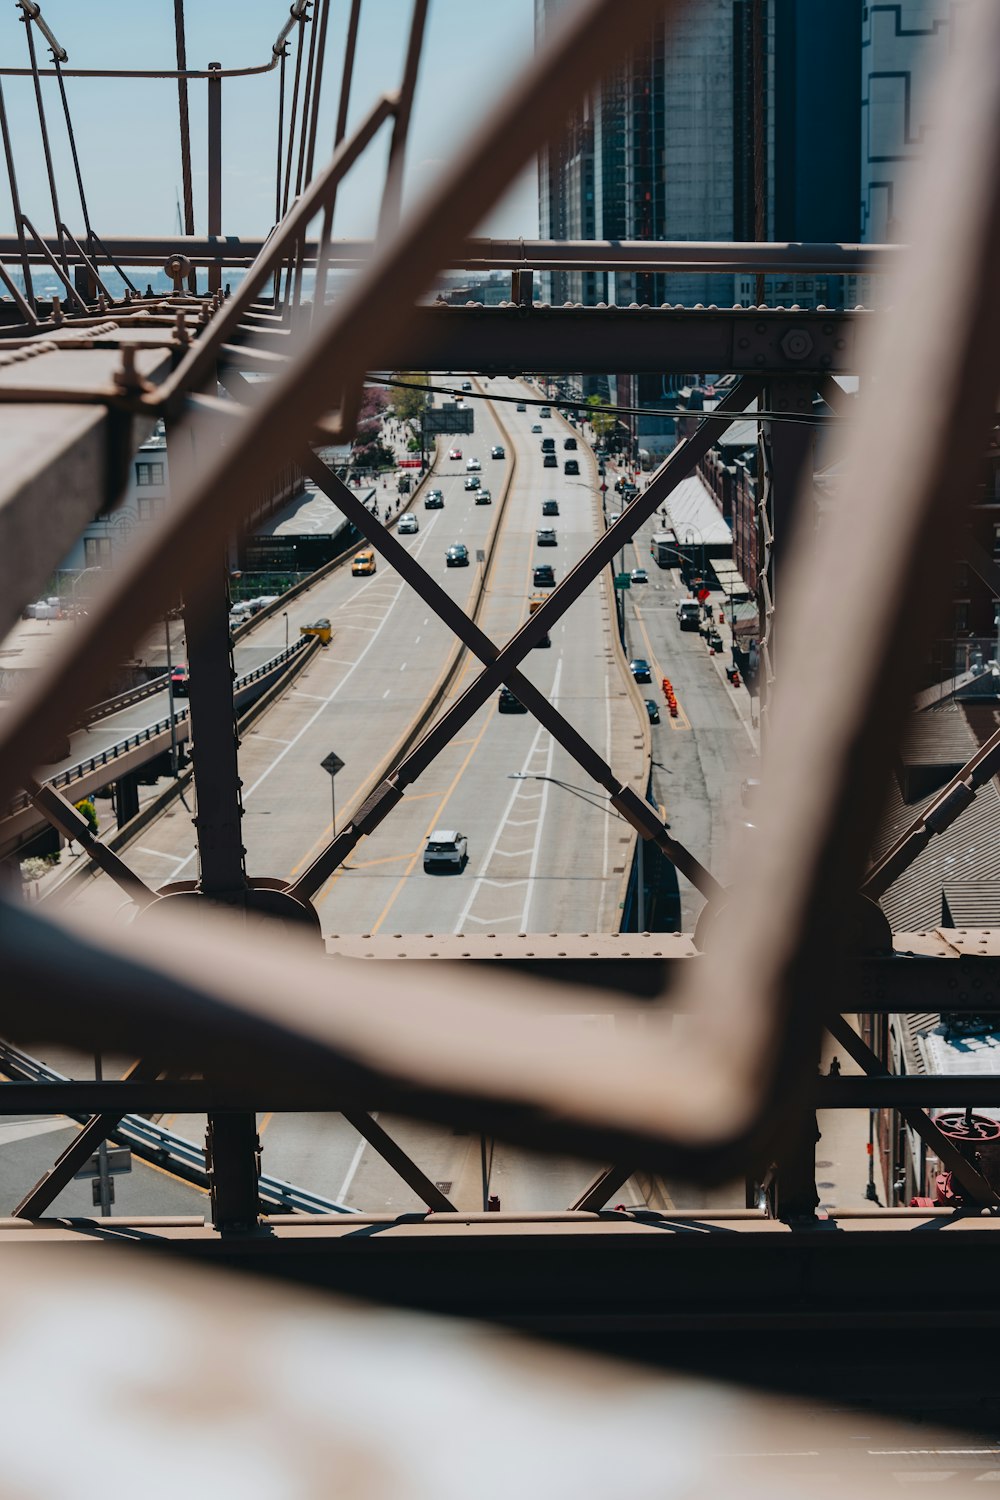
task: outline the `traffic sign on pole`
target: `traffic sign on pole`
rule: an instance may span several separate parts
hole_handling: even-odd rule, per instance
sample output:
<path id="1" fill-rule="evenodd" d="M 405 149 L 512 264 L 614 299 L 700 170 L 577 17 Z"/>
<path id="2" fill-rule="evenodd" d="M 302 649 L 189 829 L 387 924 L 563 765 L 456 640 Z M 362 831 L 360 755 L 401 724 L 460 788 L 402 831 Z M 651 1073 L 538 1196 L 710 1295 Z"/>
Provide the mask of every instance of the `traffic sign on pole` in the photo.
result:
<path id="1" fill-rule="evenodd" d="M 624 572 L 616 575 L 614 585 L 617 590 L 628 590 L 631 586 L 631 578 L 629 573 Z"/>
<path id="2" fill-rule="evenodd" d="M 336 838 L 336 812 L 335 775 L 344 767 L 345 763 L 335 752 L 331 751 L 321 762 L 321 767 L 329 774 L 331 782 L 332 812 L 332 831 Z"/>

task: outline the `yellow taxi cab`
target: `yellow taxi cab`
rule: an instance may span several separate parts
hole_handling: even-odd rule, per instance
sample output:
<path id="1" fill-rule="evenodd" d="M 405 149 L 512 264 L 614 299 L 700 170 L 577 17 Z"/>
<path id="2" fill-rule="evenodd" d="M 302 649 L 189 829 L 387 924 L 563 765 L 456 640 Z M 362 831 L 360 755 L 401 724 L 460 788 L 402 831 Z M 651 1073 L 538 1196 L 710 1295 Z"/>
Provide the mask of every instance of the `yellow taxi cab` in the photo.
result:
<path id="1" fill-rule="evenodd" d="M 367 548 L 358 552 L 353 559 L 351 571 L 353 576 L 365 576 L 374 574 L 376 570 L 376 557 L 373 549 Z"/>

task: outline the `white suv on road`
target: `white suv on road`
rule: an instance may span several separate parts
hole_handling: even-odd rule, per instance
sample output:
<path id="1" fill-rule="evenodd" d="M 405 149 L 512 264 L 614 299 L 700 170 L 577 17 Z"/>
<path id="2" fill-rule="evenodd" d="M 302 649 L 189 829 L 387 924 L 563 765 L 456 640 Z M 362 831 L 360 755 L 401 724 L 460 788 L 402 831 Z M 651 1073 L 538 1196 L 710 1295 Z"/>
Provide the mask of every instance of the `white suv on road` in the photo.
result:
<path id="1" fill-rule="evenodd" d="M 434 831 L 428 838 L 423 855 L 423 867 L 425 872 L 451 868 L 460 872 L 464 867 L 467 860 L 467 840 L 465 835 L 455 830 L 438 829 Z"/>

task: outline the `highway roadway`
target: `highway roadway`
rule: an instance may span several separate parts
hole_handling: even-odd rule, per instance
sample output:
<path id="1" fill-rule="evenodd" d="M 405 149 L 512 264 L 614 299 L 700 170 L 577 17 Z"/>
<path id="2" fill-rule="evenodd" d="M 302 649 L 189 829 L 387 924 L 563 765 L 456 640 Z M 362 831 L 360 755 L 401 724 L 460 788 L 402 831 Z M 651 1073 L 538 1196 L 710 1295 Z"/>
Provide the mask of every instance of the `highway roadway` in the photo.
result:
<path id="1" fill-rule="evenodd" d="M 481 709 L 373 837 L 360 844 L 348 868 L 329 882 L 317 899 L 324 931 L 502 932 L 616 929 L 627 830 L 574 763 L 527 714 L 499 714 L 495 698 Z M 332 827 L 331 784 L 318 763 L 332 749 L 346 762 L 335 783 L 341 815 L 365 790 L 373 771 L 418 712 L 450 658 L 451 636 L 390 568 L 381 564 L 374 578 L 354 578 L 343 568 L 295 605 L 291 625 L 324 613 L 334 622 L 335 640 L 248 734 L 241 750 L 249 873 L 293 876 L 329 836 Z M 551 562 L 558 580 L 591 544 L 600 523 L 593 460 L 582 443 L 576 453 L 582 475 L 565 475 L 567 423 L 502 406 L 503 431 L 487 403 L 476 401 L 476 436 L 457 440 L 464 457 L 437 468 L 446 508 L 429 512 L 417 501 L 420 532 L 404 541 L 455 599 L 471 610 L 480 583 L 475 559 L 497 519 L 496 550 L 480 624 L 499 644 L 526 618 L 535 562 Z M 626 778 L 641 773 L 641 744 L 632 706 L 610 649 L 611 607 L 604 578 L 594 583 L 552 634 L 552 645 L 532 651 L 527 672 Z M 419 1209 L 420 1201 L 337 1114 L 264 1116 L 259 1122 L 266 1170 L 354 1206 L 390 1211 Z M 546 1160 L 486 1143 L 487 1187 L 509 1210 L 566 1207 L 594 1173 L 594 1164 Z M 400 1118 L 381 1121 L 461 1208 L 482 1207 L 484 1143 Z M 129 863 L 156 885 L 196 873 L 189 809 L 177 802 L 124 852 Z M 427 833 L 441 824 L 459 828 L 469 837 L 469 863 L 460 875 L 425 875 L 420 856 Z M 83 909 L 123 909 L 121 895 L 101 876 L 69 898 Z M 478 455 L 495 503 L 479 507 L 464 486 L 466 460 Z M 140 1173 L 121 1188 L 133 1213 L 159 1200 L 149 1177 Z M 536 422 L 557 440 L 559 468 L 543 468 Z M 204 1118 L 184 1117 L 163 1122 L 196 1142 L 204 1139 Z M 454 541 L 466 544 L 473 561 L 469 568 L 446 568 L 445 551 Z M 75 1184 L 57 1207 L 78 1212 L 85 1185 Z M 503 519 L 498 504 L 514 454 L 517 466 Z M 538 548 L 536 534 L 543 522 L 557 532 L 557 545 Z M 512 381 L 495 381 L 489 389 L 517 396 L 525 389 Z M 465 662 L 446 702 L 460 690 L 475 665 Z M 557 500 L 559 516 L 542 518 L 544 499 Z M 586 1017 L 574 1024 L 613 1026 L 610 1017 Z M 507 461 L 489 459 L 496 442 L 507 446 Z M 2 1198 L 15 1197 L 0 1169 Z"/>
<path id="2" fill-rule="evenodd" d="M 755 735 L 748 724 L 746 689 L 728 686 L 718 658 L 711 657 L 699 632 L 681 631 L 675 615 L 678 600 L 690 597 L 676 569 L 660 569 L 650 555 L 650 538 L 663 524 L 655 517 L 638 531 L 625 558 L 626 568 L 641 567 L 647 570 L 649 583 L 634 585 L 625 595 L 626 646 L 629 657 L 643 657 L 650 663 L 652 682 L 640 688 L 644 695 L 657 703 L 662 722 L 653 726 L 653 796 L 663 807 L 674 833 L 724 885 L 731 877 L 736 839 L 745 832 L 748 816 L 739 798 L 742 781 L 759 774 Z M 701 895 L 680 875 L 681 930 L 691 932 L 705 901 Z M 678 700 L 678 718 L 670 718 L 661 686 L 663 676 L 670 677 Z M 716 619 L 723 596 L 717 591 L 711 598 Z M 613 510 L 614 493 L 608 492 L 608 509 Z"/>

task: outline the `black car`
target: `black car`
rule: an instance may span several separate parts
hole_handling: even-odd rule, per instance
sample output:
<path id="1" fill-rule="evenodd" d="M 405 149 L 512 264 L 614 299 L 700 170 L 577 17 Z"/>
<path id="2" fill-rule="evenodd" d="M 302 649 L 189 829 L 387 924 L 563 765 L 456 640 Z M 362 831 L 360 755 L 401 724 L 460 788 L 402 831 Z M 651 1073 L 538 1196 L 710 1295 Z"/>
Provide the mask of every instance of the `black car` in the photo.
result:
<path id="1" fill-rule="evenodd" d="M 660 715 L 658 707 L 655 700 L 644 700 L 650 724 L 660 724 Z"/>
<path id="2" fill-rule="evenodd" d="M 632 673 L 634 680 L 638 683 L 646 683 L 651 681 L 651 671 L 649 663 L 645 659 L 639 658 L 634 658 L 629 663 L 629 668 Z"/>
<path id="3" fill-rule="evenodd" d="M 498 704 L 498 713 L 526 713 L 527 709 L 516 696 L 508 686 L 504 685 L 500 688 Z"/>
<path id="4" fill-rule="evenodd" d="M 558 459 L 556 453 L 546 453 L 543 457 L 543 467 L 558 467 Z"/>
<path id="5" fill-rule="evenodd" d="M 461 387 L 463 391 L 470 391 L 473 389 L 472 382 L 469 380 L 464 380 Z"/>
<path id="6" fill-rule="evenodd" d="M 564 450 L 576 450 L 578 445 L 576 437 L 566 437 L 563 446 Z"/>
<path id="7" fill-rule="evenodd" d="M 457 566 L 467 566 L 469 563 L 469 555 L 467 547 L 463 544 L 455 544 L 447 549 L 446 556 L 446 563 L 448 567 Z"/>
<path id="8" fill-rule="evenodd" d="M 555 499 L 546 499 L 542 505 L 542 516 L 557 516 L 560 514 L 558 503 Z"/>
<path id="9" fill-rule="evenodd" d="M 491 447 L 491 459 L 503 459 L 505 456 L 505 449 L 503 445 L 498 444 Z"/>
<path id="10" fill-rule="evenodd" d="M 174 696 L 188 696 L 189 670 L 186 663 L 178 663 L 173 666 L 171 673 L 170 685 Z"/>
<path id="11" fill-rule="evenodd" d="M 564 467 L 564 473 L 567 475 L 579 475 L 579 462 L 575 459 L 565 460 Z"/>
<path id="12" fill-rule="evenodd" d="M 424 509 L 437 509 L 444 508 L 444 501 L 443 492 L 438 489 L 430 489 L 426 494 L 424 501 Z"/>
<path id="13" fill-rule="evenodd" d="M 555 584 L 555 577 L 554 568 L 550 565 L 536 565 L 533 571 L 533 585 L 536 587 L 553 587 Z"/>

